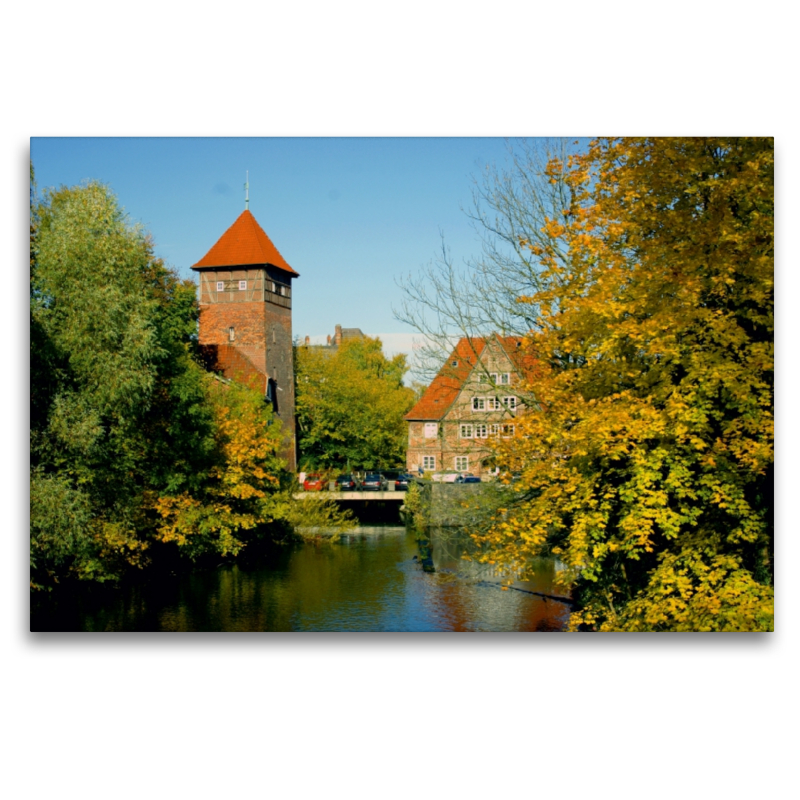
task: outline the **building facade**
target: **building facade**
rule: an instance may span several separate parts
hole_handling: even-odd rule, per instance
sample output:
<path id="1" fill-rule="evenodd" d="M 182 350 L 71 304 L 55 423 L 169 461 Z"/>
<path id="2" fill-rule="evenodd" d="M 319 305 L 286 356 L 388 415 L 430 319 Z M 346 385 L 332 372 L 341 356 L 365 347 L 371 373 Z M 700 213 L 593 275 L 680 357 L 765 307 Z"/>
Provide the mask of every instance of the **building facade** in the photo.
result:
<path id="1" fill-rule="evenodd" d="M 310 344 L 310 336 L 306 336 L 303 342 L 304 346 L 321 350 L 326 352 L 335 353 L 343 342 L 358 339 L 365 339 L 366 336 L 360 328 L 342 328 L 341 324 L 336 324 L 334 335 L 328 335 L 326 344 Z"/>
<path id="2" fill-rule="evenodd" d="M 526 409 L 520 394 L 523 381 L 530 377 L 535 367 L 535 359 L 524 353 L 522 339 L 494 335 L 486 338 L 461 339 L 439 372 L 411 411 L 405 416 L 408 426 L 407 468 L 412 472 L 431 471 L 438 473 L 467 472 L 479 476 L 493 473 L 495 469 L 490 441 L 499 437 L 509 438 L 515 435 L 518 416 Z"/>
<path id="3" fill-rule="evenodd" d="M 245 383 L 263 392 L 283 426 L 288 438 L 284 454 L 290 469 L 296 469 L 294 375 L 291 314 L 292 280 L 300 275 L 291 268 L 249 211 L 245 210 L 202 259 L 191 267 L 199 273 L 199 342 L 207 367 L 231 379 Z"/>

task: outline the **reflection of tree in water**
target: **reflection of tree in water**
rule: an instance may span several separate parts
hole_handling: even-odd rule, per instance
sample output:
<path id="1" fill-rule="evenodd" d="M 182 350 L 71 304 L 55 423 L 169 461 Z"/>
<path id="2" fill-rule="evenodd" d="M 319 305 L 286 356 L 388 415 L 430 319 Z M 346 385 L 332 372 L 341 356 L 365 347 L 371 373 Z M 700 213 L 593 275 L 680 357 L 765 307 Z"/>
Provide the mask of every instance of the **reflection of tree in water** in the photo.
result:
<path id="1" fill-rule="evenodd" d="M 387 526 L 344 535 L 338 544 L 311 543 L 266 549 L 257 555 L 186 574 L 163 574 L 157 579 L 75 598 L 74 609 L 64 609 L 61 615 L 40 620 L 40 629 L 61 630 L 266 631 L 335 630 L 386 631 L 525 631 L 562 629 L 568 616 L 567 606 L 515 589 L 501 590 L 501 576 L 490 566 L 462 561 L 461 555 L 469 544 L 448 531 L 416 542 L 403 528 Z M 556 572 L 553 564 L 543 566 L 541 588 L 546 588 Z"/>
<path id="2" fill-rule="evenodd" d="M 476 553 L 476 548 L 470 536 L 463 530 L 455 528 L 432 528 L 423 533 L 417 532 L 418 559 L 424 571 L 431 573 L 430 580 L 435 581 L 440 596 L 438 601 L 448 608 L 447 616 L 455 630 L 472 630 L 476 619 L 494 620 L 502 625 L 502 630 L 549 631 L 562 631 L 569 615 L 569 602 L 555 581 L 559 566 L 555 559 L 541 558 L 534 562 L 532 571 L 524 581 L 516 580 L 516 576 L 491 565 L 470 560 Z M 508 586 L 503 586 L 510 578 L 513 582 Z"/>

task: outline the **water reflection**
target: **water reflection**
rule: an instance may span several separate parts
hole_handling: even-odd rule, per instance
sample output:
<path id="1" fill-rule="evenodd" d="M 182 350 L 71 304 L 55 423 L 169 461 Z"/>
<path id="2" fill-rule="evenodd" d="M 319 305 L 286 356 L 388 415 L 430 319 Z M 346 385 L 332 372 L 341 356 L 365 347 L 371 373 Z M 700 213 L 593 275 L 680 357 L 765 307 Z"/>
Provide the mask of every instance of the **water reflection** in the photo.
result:
<path id="1" fill-rule="evenodd" d="M 276 548 L 258 559 L 126 587 L 100 601 L 90 593 L 32 616 L 32 630 L 143 631 L 526 631 L 562 629 L 567 620 L 568 606 L 521 591 L 501 591 L 500 576 L 489 567 L 460 559 L 467 544 L 456 537 L 434 534 L 422 543 L 399 526 L 361 527 L 333 545 L 325 543 Z M 516 587 L 555 595 L 553 562 L 543 561 L 534 581 Z"/>

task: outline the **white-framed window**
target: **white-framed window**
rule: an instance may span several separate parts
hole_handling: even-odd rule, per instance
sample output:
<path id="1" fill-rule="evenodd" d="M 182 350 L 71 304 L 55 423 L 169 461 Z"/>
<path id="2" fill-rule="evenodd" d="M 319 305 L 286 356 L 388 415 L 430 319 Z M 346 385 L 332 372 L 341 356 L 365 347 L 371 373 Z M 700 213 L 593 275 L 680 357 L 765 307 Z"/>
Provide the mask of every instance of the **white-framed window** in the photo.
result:
<path id="1" fill-rule="evenodd" d="M 507 409 L 512 411 L 516 409 L 517 405 L 517 398 L 514 396 L 503 397 L 503 404 Z"/>
<path id="2" fill-rule="evenodd" d="M 505 438 L 510 438 L 514 436 L 515 432 L 515 424 L 502 424 L 502 436 Z"/>
<path id="3" fill-rule="evenodd" d="M 224 291 L 225 287 L 225 285 L 224 281 L 217 281 L 216 284 L 216 292 L 220 292 Z"/>
<path id="4" fill-rule="evenodd" d="M 460 438 L 473 438 L 474 432 L 474 426 L 471 424 L 460 424 Z"/>
<path id="5" fill-rule="evenodd" d="M 485 410 L 485 398 L 479 397 L 472 397 L 472 412 Z"/>
<path id="6" fill-rule="evenodd" d="M 487 400 L 487 410 L 501 410 L 502 406 L 499 398 L 495 397 L 488 397 Z"/>
<path id="7" fill-rule="evenodd" d="M 489 427 L 489 432 L 490 436 L 496 437 L 500 435 L 501 425 L 499 424 L 491 424 Z"/>
<path id="8" fill-rule="evenodd" d="M 228 330 L 229 341 L 235 341 L 235 329 L 232 325 Z"/>
<path id="9" fill-rule="evenodd" d="M 451 360 L 450 366 L 454 368 L 458 367 L 458 362 L 457 360 L 453 360 L 452 362 Z"/>
<path id="10" fill-rule="evenodd" d="M 474 438 L 487 438 L 488 434 L 488 426 L 485 424 L 479 424 L 475 425 Z"/>
<path id="11" fill-rule="evenodd" d="M 239 291 L 246 291 L 247 289 L 247 281 L 245 280 L 239 280 L 238 285 Z"/>
<path id="12" fill-rule="evenodd" d="M 273 281 L 270 282 L 272 292 L 276 292 L 277 290 L 276 285 L 277 284 Z"/>
<path id="13" fill-rule="evenodd" d="M 436 438 L 438 434 L 438 424 L 434 422 L 435 423 L 426 422 L 428 423 L 424 423 L 424 438 Z"/>
<path id="14" fill-rule="evenodd" d="M 435 461 L 435 456 L 423 456 L 423 470 L 435 470 L 436 466 Z"/>
<path id="15" fill-rule="evenodd" d="M 496 385 L 510 385 L 510 373 L 491 373 L 490 375 L 492 383 Z"/>
<path id="16" fill-rule="evenodd" d="M 467 471 L 469 467 L 468 463 L 469 461 L 468 456 L 456 456 L 454 460 L 454 467 L 456 471 Z"/>
<path id="17" fill-rule="evenodd" d="M 286 296 L 287 294 L 287 287 L 283 285 L 280 285 L 279 290 L 280 295 L 282 296 Z"/>

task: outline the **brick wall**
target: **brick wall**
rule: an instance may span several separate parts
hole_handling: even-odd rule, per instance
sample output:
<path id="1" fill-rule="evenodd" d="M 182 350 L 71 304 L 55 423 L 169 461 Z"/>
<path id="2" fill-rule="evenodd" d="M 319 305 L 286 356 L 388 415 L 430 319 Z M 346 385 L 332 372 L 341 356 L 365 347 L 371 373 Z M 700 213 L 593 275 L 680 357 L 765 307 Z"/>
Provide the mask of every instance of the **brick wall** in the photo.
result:
<path id="1" fill-rule="evenodd" d="M 416 471 L 423 462 L 423 456 L 435 456 L 436 462 L 435 471 L 455 471 L 457 456 L 468 458 L 466 470 L 475 475 L 482 475 L 492 470 L 490 466 L 484 466 L 482 462 L 491 458 L 493 452 L 489 442 L 498 436 L 511 435 L 511 429 L 503 426 L 515 426 L 515 419 L 522 409 L 515 387 L 519 380 L 510 359 L 501 347 L 492 341 L 485 349 L 458 396 L 444 416 L 436 422 L 436 437 L 430 438 L 425 437 L 425 421 L 409 421 L 409 435 L 407 455 L 407 466 L 410 471 Z M 473 434 L 479 431 L 478 426 L 486 426 L 486 436 L 467 438 L 461 436 L 461 424 L 471 425 Z M 491 381 L 490 373 L 509 374 L 509 383 L 501 386 Z M 506 397 L 517 397 L 518 407 L 511 412 L 501 401 Z M 484 410 L 473 410 L 473 397 L 483 398 Z M 489 408 L 490 401 L 500 398 L 500 409 Z M 492 430 L 492 425 L 500 427 L 496 434 Z"/>
<path id="2" fill-rule="evenodd" d="M 229 379 L 242 380 L 249 385 L 256 383 L 262 393 L 266 391 L 268 378 L 274 381 L 277 406 L 276 413 L 290 439 L 283 454 L 292 470 L 296 469 L 294 374 L 292 341 L 290 277 L 283 276 L 286 288 L 283 293 L 271 290 L 273 286 L 279 289 L 282 284 L 262 269 L 204 270 L 200 276 L 200 313 L 199 342 L 206 358 Z M 224 291 L 216 292 L 217 280 L 225 283 Z M 246 289 L 238 290 L 239 279 L 247 282 Z"/>

